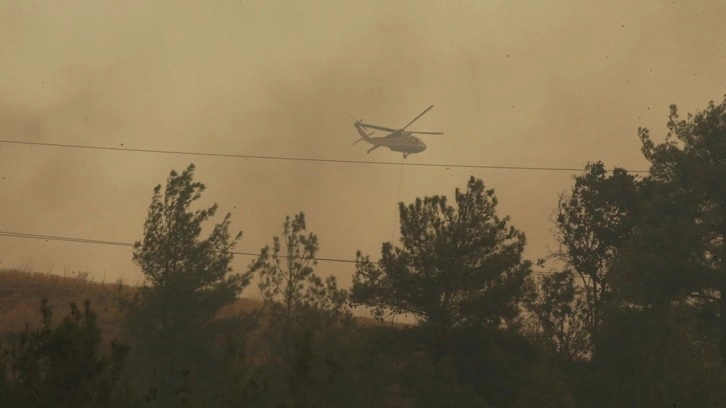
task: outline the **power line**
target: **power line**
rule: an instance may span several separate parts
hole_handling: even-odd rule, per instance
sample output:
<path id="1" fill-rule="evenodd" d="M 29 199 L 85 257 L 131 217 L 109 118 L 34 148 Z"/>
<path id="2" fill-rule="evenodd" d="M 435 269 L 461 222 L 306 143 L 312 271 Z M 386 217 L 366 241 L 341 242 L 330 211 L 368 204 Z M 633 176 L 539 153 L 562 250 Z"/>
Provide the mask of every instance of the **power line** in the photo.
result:
<path id="1" fill-rule="evenodd" d="M 250 159 L 314 162 L 350 164 L 377 165 L 399 165 L 403 171 L 403 166 L 422 167 L 470 168 L 485 169 L 546 171 L 581 171 L 585 169 L 577 168 L 550 167 L 504 166 L 447 164 L 431 163 L 416 163 L 373 161 L 292 157 L 276 156 L 248 155 L 168 150 L 102 146 L 22 141 L 0 139 L 0 143 L 37 146 L 97 150 L 180 155 Z M 0 231 L 0 236 L 42 240 L 105 245 L 133 247 L 133 243 L 115 241 L 35 234 L 6 231 Z M 356 263 L 356 260 L 337 258 L 315 257 L 317 261 L 347 263 Z M 258 256 L 258 253 L 235 251 L 230 251 L 233 255 Z M 647 173 L 643 170 L 635 170 L 634 173 Z M 545 271 L 534 271 L 535 274 L 545 274 Z M 284 259 L 288 256 L 278 255 Z"/>
<path id="2" fill-rule="evenodd" d="M 106 240 L 90 239 L 74 237 L 51 235 L 46 235 L 6 231 L 0 231 L 0 236 L 15 238 L 38 239 L 36 240 L 54 241 L 78 243 L 116 246 L 133 247 L 133 243 Z M 314 259 L 318 261 L 345 263 L 351 263 L 355 264 L 358 261 L 347 259 L 337 258 L 315 257 Z M 259 253 L 236 251 L 231 251 L 229 252 L 236 255 L 255 256 L 259 256 Z M 544 274 L 549 273 L 544 271 L 533 271 L 534 274 Z M 282 255 L 278 255 L 282 258 L 288 258 L 288 256 Z M 303 259 L 303 257 L 292 257 L 295 259 Z"/>
<path id="3" fill-rule="evenodd" d="M 352 160 L 277 156 L 232 154 L 154 149 L 149 149 L 71 144 L 67 144 L 10 140 L 0 139 L 0 143 L 36 146 L 115 151 L 161 154 L 198 156 L 264 160 L 273 160 L 329 163 L 375 165 L 394 165 L 417 167 L 458 168 L 509 170 L 550 171 L 561 171 L 576 172 L 583 171 L 584 168 L 550 167 L 512 166 L 479 165 L 426 163 L 416 163 Z M 630 170 L 631 173 L 649 173 L 645 170 Z"/>
<path id="4" fill-rule="evenodd" d="M 79 238 L 35 234 L 12 232 L 8 231 L 0 231 L 0 236 L 34 239 L 50 241 L 58 241 L 80 243 L 95 244 L 119 246 L 129 247 L 133 247 L 133 244 L 124 242 Z"/>
<path id="5" fill-rule="evenodd" d="M 0 231 L 0 236 L 20 238 L 34 239 L 50 241 L 55 241 L 79 243 L 120 246 L 127 247 L 134 247 L 133 243 L 114 241 L 82 238 L 62 236 L 48 235 L 35 234 L 5 231 Z M 351 263 L 355 263 L 357 261 L 345 259 L 335 258 L 316 257 L 315 259 L 319 261 Z M 259 256 L 259 253 L 236 251 L 230 251 L 231 254 L 250 256 Z M 278 255 L 283 258 L 287 258 L 288 256 Z M 294 257 L 298 259 L 302 257 Z"/>

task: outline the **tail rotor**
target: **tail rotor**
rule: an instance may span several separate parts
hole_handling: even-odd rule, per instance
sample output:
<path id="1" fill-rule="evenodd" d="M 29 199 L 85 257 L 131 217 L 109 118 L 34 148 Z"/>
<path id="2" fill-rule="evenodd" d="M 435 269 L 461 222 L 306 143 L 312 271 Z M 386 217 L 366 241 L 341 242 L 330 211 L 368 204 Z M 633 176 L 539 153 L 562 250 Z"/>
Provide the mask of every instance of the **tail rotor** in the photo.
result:
<path id="1" fill-rule="evenodd" d="M 361 138 L 352 143 L 354 144 L 353 145 L 360 142 L 361 141 L 367 140 L 370 136 L 374 134 L 375 132 L 366 133 L 364 129 L 361 125 L 362 121 L 363 123 L 363 119 L 357 120 L 359 119 L 357 119 L 351 115 L 350 117 L 352 118 L 354 122 L 354 126 L 358 132 L 361 137 Z"/>

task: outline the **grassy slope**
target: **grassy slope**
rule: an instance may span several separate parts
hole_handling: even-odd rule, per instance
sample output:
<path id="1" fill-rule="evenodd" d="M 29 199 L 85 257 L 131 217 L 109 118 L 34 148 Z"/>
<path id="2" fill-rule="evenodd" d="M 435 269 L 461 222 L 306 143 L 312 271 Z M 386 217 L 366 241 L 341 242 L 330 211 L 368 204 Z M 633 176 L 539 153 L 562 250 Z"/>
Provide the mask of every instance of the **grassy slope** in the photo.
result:
<path id="1" fill-rule="evenodd" d="M 119 334 L 123 316 L 113 299 L 120 294 L 131 296 L 136 288 L 112 283 L 101 283 L 75 276 L 67 277 L 57 275 L 29 272 L 18 270 L 6 269 L 0 271 L 0 339 L 12 333 L 19 333 L 29 324 L 35 328 L 40 322 L 40 300 L 46 298 L 53 311 L 55 322 L 69 314 L 69 305 L 72 301 L 81 306 L 86 299 L 90 301 L 105 337 L 112 338 Z M 261 302 L 247 299 L 239 299 L 236 303 L 225 308 L 223 314 L 235 314 L 261 307 Z"/>
<path id="2" fill-rule="evenodd" d="M 80 306 L 87 299 L 91 301 L 92 308 L 98 316 L 99 324 L 105 337 L 109 339 L 119 336 L 123 316 L 113 299 L 120 294 L 133 295 L 135 287 L 116 284 L 96 282 L 76 276 L 65 277 L 57 275 L 29 272 L 12 269 L 0 270 L 0 340 L 13 333 L 19 333 L 29 324 L 35 328 L 40 322 L 40 300 L 46 297 L 54 313 L 54 320 L 58 321 L 69 313 L 69 303 L 74 302 Z M 262 303 L 255 300 L 242 298 L 220 311 L 221 316 L 234 315 L 261 308 Z M 372 318 L 358 317 L 358 322 L 364 324 L 375 324 Z"/>

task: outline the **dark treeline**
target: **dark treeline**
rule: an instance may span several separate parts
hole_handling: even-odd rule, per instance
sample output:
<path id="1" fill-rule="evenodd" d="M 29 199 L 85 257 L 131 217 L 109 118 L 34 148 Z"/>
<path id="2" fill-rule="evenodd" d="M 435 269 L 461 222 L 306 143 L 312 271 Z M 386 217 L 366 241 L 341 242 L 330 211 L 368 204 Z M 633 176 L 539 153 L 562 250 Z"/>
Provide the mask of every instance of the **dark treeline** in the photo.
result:
<path id="1" fill-rule="evenodd" d="M 46 303 L 41 304 L 42 325 L 27 330 L 1 348 L 0 401 L 7 407 L 481 407 L 718 407 L 726 404 L 726 184 L 726 99 L 682 120 L 672 105 L 666 140 L 657 144 L 646 129 L 639 130 L 643 154 L 651 164 L 649 174 L 639 177 L 619 168 L 607 172 L 604 163 L 592 162 L 557 203 L 553 225 L 560 248 L 547 259 L 532 262 L 523 258 L 525 235 L 497 212 L 496 193 L 474 176 L 452 199 L 438 195 L 400 204 L 401 242 L 384 242 L 379 256 L 358 253 L 353 285 L 348 291 L 338 287 L 335 278 L 316 274 L 317 235 L 309 231 L 303 212 L 285 219 L 281 231 L 243 273 L 231 270 L 232 252 L 241 234 L 230 233 L 230 214 L 203 236 L 202 229 L 218 208 L 190 209 L 205 187 L 193 179 L 194 166 L 169 175 L 165 188 L 155 187 L 142 238 L 134 247 L 133 259 L 145 275 L 145 284 L 130 297 L 119 292 L 118 305 L 124 316 L 124 337 L 105 345 L 91 305 L 72 306 L 70 315 L 58 321 Z M 234 302 L 253 281 L 265 300 L 262 310 L 220 318 L 220 310 Z M 351 316 L 353 306 L 369 309 L 379 324 L 363 324 Z M 392 316 L 407 315 L 414 324 L 391 324 Z"/>

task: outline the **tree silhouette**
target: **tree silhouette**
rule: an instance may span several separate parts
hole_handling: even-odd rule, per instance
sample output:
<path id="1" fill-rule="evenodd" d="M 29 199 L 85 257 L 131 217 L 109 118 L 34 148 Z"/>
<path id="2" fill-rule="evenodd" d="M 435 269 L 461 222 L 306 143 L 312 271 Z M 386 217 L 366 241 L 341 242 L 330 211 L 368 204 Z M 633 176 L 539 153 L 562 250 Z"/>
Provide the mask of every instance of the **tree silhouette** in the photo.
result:
<path id="1" fill-rule="evenodd" d="M 212 382 L 209 375 L 215 364 L 212 352 L 216 350 L 211 344 L 220 330 L 220 322 L 213 321 L 221 308 L 233 301 L 250 280 L 250 273 L 234 274 L 230 266 L 233 257 L 232 249 L 241 236 L 241 232 L 234 236 L 229 235 L 230 215 L 226 215 L 222 221 L 215 225 L 206 240 L 200 238 L 203 223 L 216 214 L 217 204 L 205 209 L 193 211 L 189 207 L 200 197 L 206 186 L 193 180 L 194 164 L 180 174 L 173 170 L 168 177 L 165 190 L 159 185 L 155 187 L 144 228 L 143 240 L 135 243 L 133 257 L 134 262 L 139 265 L 146 279 L 145 284 L 137 293 L 128 315 L 128 324 L 138 345 L 139 353 L 155 364 L 159 393 L 159 404 L 168 404 L 185 370 L 190 374 L 183 380 L 190 386 L 195 378 L 208 383 Z"/>
<path id="2" fill-rule="evenodd" d="M 101 332 L 97 324 L 96 314 L 92 311 L 90 301 L 85 301 L 82 310 L 74 303 L 70 303 L 70 313 L 57 324 L 53 322 L 52 310 L 43 298 L 40 309 L 42 322 L 40 327 L 33 329 L 27 327 L 21 334 L 18 341 L 4 348 L 0 366 L 0 400 L 3 407 L 14 408 L 69 407 L 113 407 L 128 406 L 132 400 L 122 376 L 128 350 L 127 346 L 112 341 L 109 353 L 103 349 Z"/>
<path id="3" fill-rule="evenodd" d="M 608 274 L 617 254 L 618 247 L 631 233 L 634 223 L 637 200 L 637 179 L 622 169 L 615 169 L 609 176 L 602 161 L 586 165 L 585 175 L 576 177 L 574 186 L 569 194 L 562 196 L 559 200 L 555 222 L 557 228 L 556 237 L 561 245 L 556 255 L 572 268 L 579 278 L 584 290 L 588 315 L 588 327 L 591 332 L 595 331 L 599 325 L 603 300 L 608 296 L 610 289 Z"/>
<path id="4" fill-rule="evenodd" d="M 621 289 L 630 301 L 643 305 L 667 307 L 671 302 L 685 302 L 706 312 L 711 311 L 720 322 L 718 329 L 722 365 L 726 366 L 726 264 L 723 260 L 726 255 L 726 190 L 723 185 L 726 178 L 726 96 L 720 105 L 710 101 L 705 110 L 687 116 L 685 120 L 680 118 L 675 104 L 670 107 L 667 136 L 662 143 L 654 143 L 647 128 L 639 129 L 643 154 L 651 164 L 650 173 L 645 179 L 644 197 L 641 201 L 641 217 L 636 236 L 628 242 L 628 256 L 623 256 L 617 269 Z"/>
<path id="5" fill-rule="evenodd" d="M 274 236 L 272 248 L 265 246 L 250 267 L 250 271 L 258 275 L 260 291 L 264 300 L 266 313 L 269 320 L 265 334 L 267 346 L 271 357 L 268 366 L 275 374 L 277 386 L 287 386 L 287 393 L 278 393 L 276 403 L 277 407 L 324 407 L 330 399 L 330 388 L 340 369 L 333 356 L 340 345 L 334 343 L 340 339 L 341 322 L 350 322 L 350 312 L 347 307 L 347 291 L 338 288 L 336 279 L 332 276 L 323 279 L 315 272 L 316 260 L 319 244 L 317 236 L 307 230 L 305 214 L 301 212 L 292 217 L 287 216 L 283 224 L 282 236 Z"/>
<path id="6" fill-rule="evenodd" d="M 435 196 L 418 199 L 412 205 L 399 204 L 401 224 L 401 247 L 395 247 L 390 243 L 383 243 L 381 260 L 374 265 L 368 257 L 358 253 L 352 296 L 354 303 L 371 307 L 379 320 L 389 313 L 412 314 L 432 331 L 432 350 L 435 362 L 442 356 L 451 329 L 461 325 L 481 325 L 498 328 L 517 317 L 525 279 L 531 271 L 531 263 L 521 259 L 525 244 L 525 235 L 509 224 L 509 217 L 499 218 L 496 214 L 497 200 L 493 190 L 486 190 L 483 181 L 471 177 L 465 192 L 457 189 L 455 194 L 456 208 L 448 204 L 446 196 Z"/>

